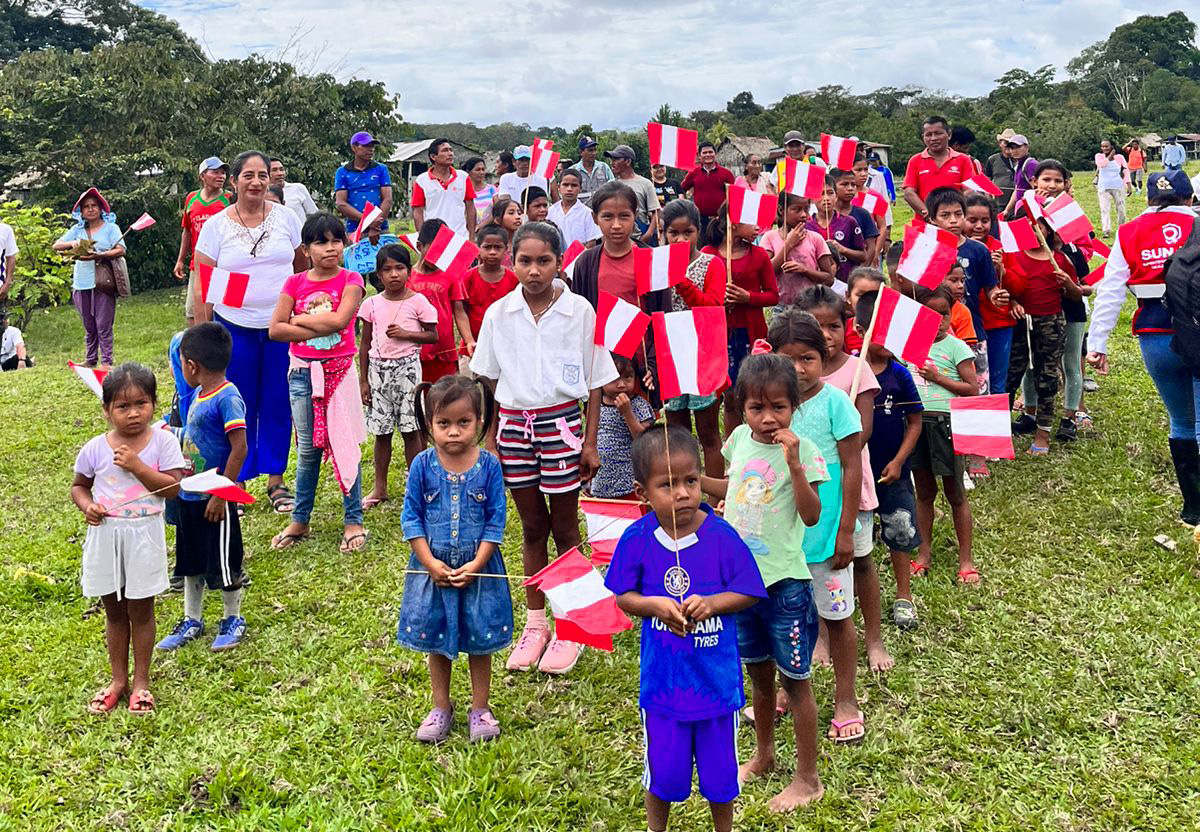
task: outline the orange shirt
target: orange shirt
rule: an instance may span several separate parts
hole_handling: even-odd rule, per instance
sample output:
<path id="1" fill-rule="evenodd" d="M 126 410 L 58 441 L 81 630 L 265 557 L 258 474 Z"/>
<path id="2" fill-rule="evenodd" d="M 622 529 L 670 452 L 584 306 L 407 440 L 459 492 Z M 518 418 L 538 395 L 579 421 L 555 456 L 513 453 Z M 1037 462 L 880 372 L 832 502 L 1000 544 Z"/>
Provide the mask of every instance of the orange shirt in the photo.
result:
<path id="1" fill-rule="evenodd" d="M 951 310 L 951 334 L 968 344 L 973 345 L 978 342 L 974 327 L 971 313 L 967 306 L 961 301 L 956 301 Z"/>

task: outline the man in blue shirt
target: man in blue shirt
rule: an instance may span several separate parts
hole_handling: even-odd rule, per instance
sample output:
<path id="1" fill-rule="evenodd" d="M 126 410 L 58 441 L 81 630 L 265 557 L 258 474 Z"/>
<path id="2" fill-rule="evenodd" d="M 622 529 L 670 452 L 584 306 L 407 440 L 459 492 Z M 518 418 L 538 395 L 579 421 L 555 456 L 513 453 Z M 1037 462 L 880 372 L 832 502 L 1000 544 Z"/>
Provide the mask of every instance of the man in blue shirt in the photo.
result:
<path id="1" fill-rule="evenodd" d="M 379 142 L 367 131 L 359 131 L 351 137 L 350 142 L 353 158 L 344 165 L 338 168 L 335 175 L 335 203 L 339 212 L 346 218 L 347 232 L 354 232 L 362 218 L 367 201 L 378 207 L 382 210 L 381 230 L 386 230 L 393 203 L 390 173 L 385 165 L 374 161 L 375 150 Z"/>
<path id="2" fill-rule="evenodd" d="M 1177 143 L 1177 136 L 1172 136 L 1167 139 L 1167 144 L 1163 147 L 1162 154 L 1162 161 L 1166 172 L 1170 172 L 1180 170 L 1183 166 L 1186 160 L 1186 153 L 1183 147 Z"/>

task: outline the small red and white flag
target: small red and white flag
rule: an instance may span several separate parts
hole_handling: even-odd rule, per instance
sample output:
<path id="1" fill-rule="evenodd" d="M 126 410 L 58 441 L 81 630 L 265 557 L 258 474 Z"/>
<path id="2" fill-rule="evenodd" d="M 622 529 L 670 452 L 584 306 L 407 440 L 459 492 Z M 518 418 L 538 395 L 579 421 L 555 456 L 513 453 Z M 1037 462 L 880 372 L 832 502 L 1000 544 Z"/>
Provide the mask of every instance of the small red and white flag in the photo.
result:
<path id="1" fill-rule="evenodd" d="M 179 484 L 181 490 L 197 493 L 207 493 L 235 503 L 248 504 L 255 502 L 255 497 L 221 474 L 214 468 L 182 479 Z"/>
<path id="2" fill-rule="evenodd" d="M 147 213 L 144 213 L 129 226 L 128 230 L 133 231 L 140 231 L 153 226 L 157 221 Z"/>
<path id="3" fill-rule="evenodd" d="M 594 565 L 603 565 L 611 561 L 617 543 L 627 528 L 642 517 L 641 503 L 604 500 L 596 500 L 582 496 L 579 501 L 580 509 L 584 515 L 587 529 L 586 542 L 591 546 L 591 560 Z"/>
<path id="4" fill-rule="evenodd" d="M 874 217 L 884 216 L 887 210 L 890 206 L 889 200 L 884 196 L 872 190 L 868 190 L 860 192 L 852 199 L 851 204 L 865 209 Z"/>
<path id="5" fill-rule="evenodd" d="M 992 181 L 982 174 L 976 174 L 971 177 L 962 183 L 964 188 L 972 190 L 995 197 L 1002 196 L 1002 191 Z"/>
<path id="6" fill-rule="evenodd" d="M 1110 256 L 1111 252 L 1111 248 L 1102 240 L 1097 237 L 1089 241 L 1095 255 L 1097 255 L 1107 260 Z"/>
<path id="7" fill-rule="evenodd" d="M 706 306 L 684 311 L 667 313 L 655 312 L 652 319 L 661 394 L 666 400 L 687 393 L 693 395 L 712 395 L 729 384 L 728 371 L 726 318 L 724 306 Z"/>
<path id="8" fill-rule="evenodd" d="M 934 289 L 940 285 L 956 259 L 957 253 L 957 238 L 953 233 L 930 224 L 919 227 L 912 225 L 906 226 L 904 232 L 904 249 L 897 267 L 898 274 L 923 286 Z"/>
<path id="9" fill-rule="evenodd" d="M 594 342 L 611 352 L 633 359 L 650 324 L 650 316 L 643 312 L 636 306 L 606 291 L 600 291 L 598 295 Z"/>
<path id="10" fill-rule="evenodd" d="M 940 329 L 941 317 L 937 312 L 891 288 L 882 287 L 871 342 L 884 346 L 889 351 L 903 360 L 919 366 L 923 366 Z"/>
<path id="11" fill-rule="evenodd" d="M 613 647 L 612 635 L 632 628 L 632 623 L 617 605 L 615 595 L 605 587 L 603 579 L 592 563 L 577 548 L 574 547 L 524 582 L 524 586 L 540 590 L 544 593 L 554 615 L 557 638 L 612 652 Z"/>
<path id="12" fill-rule="evenodd" d="M 577 259 L 586 249 L 585 245 L 581 242 L 576 240 L 567 248 L 563 256 L 563 263 L 562 270 L 568 279 L 573 278 L 573 271 L 574 265 Z"/>
<path id="13" fill-rule="evenodd" d="M 1028 217 L 1021 217 L 1012 221 L 998 221 L 999 240 L 1002 252 L 1015 253 L 1041 247 L 1040 243 L 1031 222 Z"/>
<path id="14" fill-rule="evenodd" d="M 539 153 L 536 149 L 533 152 L 531 162 L 530 176 L 539 176 L 549 180 L 553 178 L 560 159 L 560 154 L 551 150 L 547 149 Z"/>
<path id="15" fill-rule="evenodd" d="M 686 242 L 679 242 L 668 245 L 649 248 L 637 248 L 633 249 L 636 291 L 640 295 L 669 288 L 685 280 L 690 256 L 690 244 Z"/>
<path id="16" fill-rule="evenodd" d="M 411 232 L 413 233 L 399 235 L 398 239 L 404 244 L 408 246 L 413 252 L 419 252 L 418 245 L 418 232 Z"/>
<path id="17" fill-rule="evenodd" d="M 979 396 L 957 397 L 950 400 L 950 413 L 952 442 L 955 453 L 962 455 L 974 455 L 1002 459 L 1011 459 L 1015 457 L 1012 441 L 1009 400 L 1007 394 L 993 394 Z"/>
<path id="18" fill-rule="evenodd" d="M 1088 236 L 1095 228 L 1080 205 L 1065 192 L 1042 206 L 1043 216 L 1064 243 L 1073 243 Z"/>
<path id="19" fill-rule="evenodd" d="M 850 171 L 854 166 L 858 144 L 858 140 L 854 138 L 844 138 L 821 133 L 821 153 L 826 162 L 830 167 Z"/>
<path id="20" fill-rule="evenodd" d="M 809 163 L 784 157 L 777 162 L 777 177 L 780 192 L 811 199 L 818 199 L 822 196 L 827 170 L 823 168 Z"/>
<path id="21" fill-rule="evenodd" d="M 364 205 L 361 219 L 351 235 L 351 243 L 356 244 L 362 240 L 363 236 L 373 223 L 383 216 L 382 209 L 368 201 Z"/>
<path id="22" fill-rule="evenodd" d="M 1100 282 L 1104 277 L 1105 273 L 1106 262 L 1101 264 L 1082 279 L 1085 285 L 1094 286 Z"/>
<path id="23" fill-rule="evenodd" d="M 426 251 L 423 259 L 433 264 L 451 277 L 459 277 L 467 270 L 478 254 L 478 248 L 467 237 L 455 234 L 449 226 L 443 225 Z"/>
<path id="24" fill-rule="evenodd" d="M 249 274 L 232 272 L 203 264 L 197 264 L 197 271 L 201 280 L 202 296 L 205 303 L 226 306 L 232 308 L 239 308 L 243 306 L 250 278 Z"/>
<path id="25" fill-rule="evenodd" d="M 647 126 L 650 165 L 660 164 L 680 169 L 690 169 L 695 163 L 698 151 L 698 131 L 658 123 L 650 122 Z"/>
<path id="26" fill-rule="evenodd" d="M 85 386 L 99 397 L 102 397 L 102 382 L 108 371 L 77 364 L 69 361 L 68 364 L 70 368 L 85 385 Z"/>
<path id="27" fill-rule="evenodd" d="M 1040 220 L 1043 216 L 1043 209 L 1042 204 L 1038 202 L 1036 192 L 1031 189 L 1026 191 L 1022 199 L 1025 206 L 1027 214 L 1034 220 Z"/>
<path id="28" fill-rule="evenodd" d="M 741 186 L 731 186 L 728 191 L 728 208 L 730 221 L 735 224 L 741 223 L 752 225 L 760 229 L 768 228 L 775 223 L 779 198 L 775 195 L 757 192 Z"/>

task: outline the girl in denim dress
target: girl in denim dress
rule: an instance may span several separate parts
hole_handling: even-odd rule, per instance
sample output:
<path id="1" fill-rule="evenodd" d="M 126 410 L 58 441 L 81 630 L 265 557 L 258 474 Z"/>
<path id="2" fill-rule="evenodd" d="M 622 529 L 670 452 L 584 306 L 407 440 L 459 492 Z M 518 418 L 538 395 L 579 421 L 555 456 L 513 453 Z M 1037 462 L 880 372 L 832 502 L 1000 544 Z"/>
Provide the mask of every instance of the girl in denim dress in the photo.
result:
<path id="1" fill-rule="evenodd" d="M 423 434 L 432 438 L 433 448 L 421 452 L 409 468 L 402 518 L 404 534 L 412 549 L 398 623 L 397 643 L 428 654 L 434 706 L 416 732 L 417 740 L 436 743 L 447 739 L 453 726 L 454 707 L 450 699 L 451 664 L 461 651 L 468 656 L 473 698 L 468 721 L 471 742 L 490 740 L 498 736 L 501 729 L 489 706 L 491 655 L 511 645 L 513 622 L 511 597 L 500 550 L 506 519 L 506 502 L 500 461 L 477 445 L 491 419 L 493 406 L 487 387 L 460 376 L 446 376 L 434 384 L 417 386 L 416 415 Z"/>

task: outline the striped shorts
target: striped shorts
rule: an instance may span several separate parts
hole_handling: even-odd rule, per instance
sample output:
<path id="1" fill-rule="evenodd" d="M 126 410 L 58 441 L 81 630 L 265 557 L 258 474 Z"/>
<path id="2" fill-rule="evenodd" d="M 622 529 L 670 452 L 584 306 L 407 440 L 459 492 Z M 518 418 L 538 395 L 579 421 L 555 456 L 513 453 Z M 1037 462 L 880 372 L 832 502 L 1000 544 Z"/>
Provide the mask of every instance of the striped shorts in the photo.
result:
<path id="1" fill-rule="evenodd" d="M 497 443 L 506 488 L 515 489 L 538 486 L 542 493 L 553 494 L 572 492 L 580 487 L 579 467 L 582 444 L 582 423 L 580 407 L 576 401 L 550 407 L 520 410 L 500 407 Z"/>

